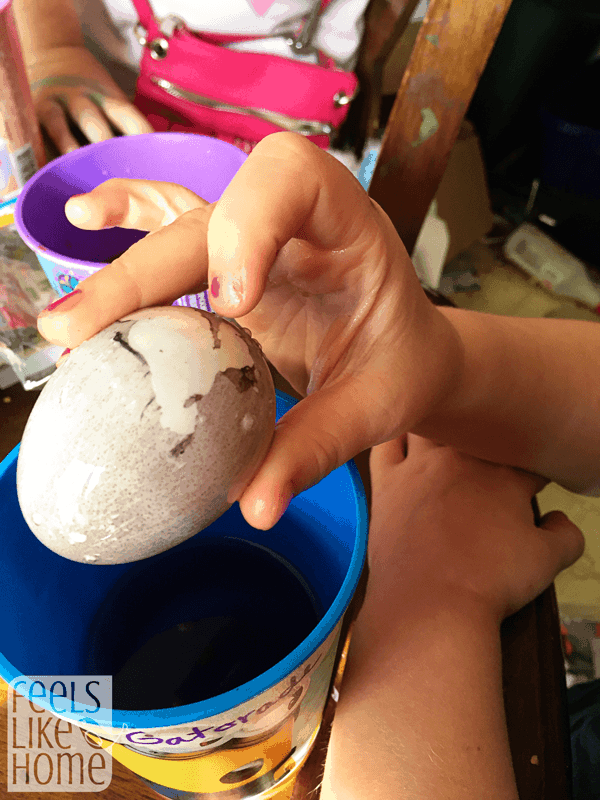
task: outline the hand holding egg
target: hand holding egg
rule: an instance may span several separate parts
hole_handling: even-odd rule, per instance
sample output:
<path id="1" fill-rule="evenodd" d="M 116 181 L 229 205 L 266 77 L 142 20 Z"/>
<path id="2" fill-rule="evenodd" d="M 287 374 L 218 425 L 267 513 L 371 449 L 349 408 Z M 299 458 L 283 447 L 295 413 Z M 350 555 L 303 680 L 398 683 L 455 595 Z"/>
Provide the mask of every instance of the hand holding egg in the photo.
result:
<path id="1" fill-rule="evenodd" d="M 148 557 L 172 547 L 200 531 L 222 514 L 239 496 L 264 459 L 272 439 L 275 422 L 275 395 L 269 368 L 258 344 L 241 328 L 213 314 L 183 307 L 158 307 L 137 311 L 115 322 L 74 350 L 45 386 L 27 422 L 18 459 L 17 486 L 22 513 L 33 533 L 50 549 L 72 560 L 97 564 L 123 563 Z"/>
<path id="2" fill-rule="evenodd" d="M 298 134 L 276 133 L 261 140 L 215 204 L 182 200 L 169 184 L 154 183 L 142 194 L 132 181 L 106 182 L 87 194 L 69 200 L 65 210 L 72 223 L 92 230 L 108 226 L 141 227 L 151 231 L 120 258 L 78 284 L 81 292 L 38 320 L 39 332 L 50 341 L 73 348 L 113 322 L 142 307 L 169 304 L 184 295 L 211 288 L 210 302 L 215 311 L 251 329 L 270 362 L 303 398 L 278 424 L 268 454 L 238 502 L 248 524 L 267 530 L 281 517 L 290 499 L 365 449 L 413 429 L 452 391 L 461 356 L 458 340 L 449 322 L 426 298 L 409 258 L 389 218 L 368 195 L 346 167 Z"/>

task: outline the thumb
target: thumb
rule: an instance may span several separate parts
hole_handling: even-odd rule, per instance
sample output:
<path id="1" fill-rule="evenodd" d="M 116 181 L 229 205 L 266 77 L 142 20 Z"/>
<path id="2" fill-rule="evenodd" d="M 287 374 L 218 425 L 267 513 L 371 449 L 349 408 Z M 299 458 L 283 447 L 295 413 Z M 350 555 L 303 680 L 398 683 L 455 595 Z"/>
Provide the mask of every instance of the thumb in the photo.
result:
<path id="1" fill-rule="evenodd" d="M 353 380 L 349 378 L 331 387 L 322 389 L 302 400 L 288 411 L 277 424 L 269 453 L 258 471 L 239 499 L 240 508 L 247 522 L 258 529 L 268 530 L 279 520 L 293 497 L 318 482 L 336 468 L 342 465 L 376 441 L 373 424 L 363 412 L 368 406 L 367 398 L 357 398 L 356 387 L 350 386 Z"/>
<path id="2" fill-rule="evenodd" d="M 549 533 L 548 541 L 550 552 L 550 556 L 553 560 L 554 575 L 571 566 L 583 555 L 585 548 L 585 539 L 580 529 L 561 511 L 554 510 L 548 513 L 542 517 L 539 528 Z"/>

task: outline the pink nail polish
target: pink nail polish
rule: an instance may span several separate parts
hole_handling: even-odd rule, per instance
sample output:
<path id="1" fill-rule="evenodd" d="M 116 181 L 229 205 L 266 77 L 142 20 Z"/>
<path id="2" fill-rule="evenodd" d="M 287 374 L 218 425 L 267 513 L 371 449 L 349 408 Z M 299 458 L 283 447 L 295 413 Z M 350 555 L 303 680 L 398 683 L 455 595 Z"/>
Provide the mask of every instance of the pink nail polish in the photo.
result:
<path id="1" fill-rule="evenodd" d="M 214 276 L 212 280 L 211 285 L 211 293 L 213 297 L 218 298 L 220 289 L 220 283 L 218 277 Z"/>
<path id="2" fill-rule="evenodd" d="M 81 289 L 77 289 L 58 299 L 46 307 L 41 313 L 51 312 L 61 305 L 66 301 L 71 299 L 78 295 L 82 294 Z"/>
<path id="3" fill-rule="evenodd" d="M 61 366 L 61 365 L 65 363 L 71 351 L 70 348 L 66 348 L 61 354 L 57 360 L 56 361 L 56 366 L 57 368 Z"/>

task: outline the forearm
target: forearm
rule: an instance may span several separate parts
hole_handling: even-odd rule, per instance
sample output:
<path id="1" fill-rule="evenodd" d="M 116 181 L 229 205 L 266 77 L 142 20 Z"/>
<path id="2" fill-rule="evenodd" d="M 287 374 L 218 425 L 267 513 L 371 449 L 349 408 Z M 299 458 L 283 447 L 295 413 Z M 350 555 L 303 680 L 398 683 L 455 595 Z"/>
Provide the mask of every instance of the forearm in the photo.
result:
<path id="1" fill-rule="evenodd" d="M 14 11 L 26 63 L 31 66 L 42 52 L 52 48 L 66 46 L 77 46 L 83 44 L 81 26 L 73 0 L 13 0 Z"/>
<path id="2" fill-rule="evenodd" d="M 479 800 L 492 797 L 496 800 L 518 800 L 506 728 L 502 689 L 500 636 L 497 624 L 470 619 L 433 606 L 391 607 L 385 598 L 374 601 L 368 597 L 356 624 L 329 747 L 321 796 L 322 800 L 423 800 Z"/>
<path id="3" fill-rule="evenodd" d="M 454 446 L 466 453 L 494 462 L 521 468 L 555 481 L 574 491 L 592 491 L 600 481 L 600 324 L 570 320 L 526 319 L 444 308 L 439 310 L 453 324 L 462 341 L 464 356 L 458 388 L 413 432 L 439 442 Z"/>

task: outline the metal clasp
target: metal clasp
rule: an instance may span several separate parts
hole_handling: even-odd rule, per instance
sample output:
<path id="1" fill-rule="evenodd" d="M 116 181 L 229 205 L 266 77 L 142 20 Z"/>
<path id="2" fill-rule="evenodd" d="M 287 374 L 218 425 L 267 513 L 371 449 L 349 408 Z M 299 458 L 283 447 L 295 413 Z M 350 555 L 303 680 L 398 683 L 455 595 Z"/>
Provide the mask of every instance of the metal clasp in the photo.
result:
<path id="1" fill-rule="evenodd" d="M 337 108 L 343 107 L 350 104 L 354 96 L 347 95 L 344 91 L 339 91 L 334 95 L 333 100 L 334 106 Z"/>
<path id="2" fill-rule="evenodd" d="M 134 27 L 134 34 L 141 46 L 144 47 L 148 44 L 147 36 L 147 30 L 142 26 L 139 21 Z"/>
<path id="3" fill-rule="evenodd" d="M 317 51 L 312 42 L 318 25 L 321 13 L 321 0 L 313 0 L 314 4 L 306 18 L 298 34 L 288 39 L 288 44 L 294 53 L 302 55 L 311 55 Z"/>
<path id="4" fill-rule="evenodd" d="M 168 38 L 172 37 L 175 31 L 183 29 L 186 27 L 185 21 L 180 17 L 171 14 L 159 20 L 159 27 L 164 36 Z"/>
<path id="5" fill-rule="evenodd" d="M 147 45 L 150 51 L 151 57 L 155 60 L 162 60 L 168 55 L 169 43 L 167 39 L 163 38 L 156 38 Z"/>
<path id="6" fill-rule="evenodd" d="M 148 42 L 148 31 L 138 22 L 134 28 L 134 34 L 142 47 L 149 47 L 151 56 L 154 60 L 162 60 L 167 56 L 169 48 L 169 43 L 168 39 L 173 36 L 174 32 L 185 28 L 186 24 L 184 20 L 174 15 L 168 15 L 158 21 L 160 30 L 163 35 Z"/>

